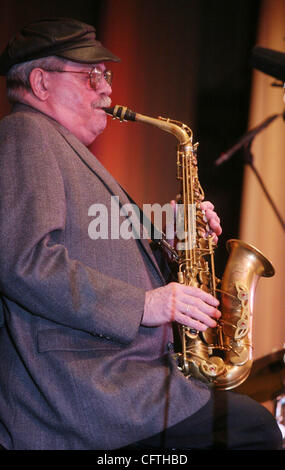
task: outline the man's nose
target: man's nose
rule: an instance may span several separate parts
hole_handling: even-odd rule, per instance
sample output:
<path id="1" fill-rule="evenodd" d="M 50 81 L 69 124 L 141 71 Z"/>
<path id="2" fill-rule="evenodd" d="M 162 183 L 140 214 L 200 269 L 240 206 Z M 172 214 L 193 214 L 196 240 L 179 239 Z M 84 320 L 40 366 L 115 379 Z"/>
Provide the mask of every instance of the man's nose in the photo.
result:
<path id="1" fill-rule="evenodd" d="M 99 83 L 96 90 L 98 93 L 107 95 L 108 97 L 112 92 L 112 88 L 110 84 L 106 81 L 104 77 L 103 76 Z"/>

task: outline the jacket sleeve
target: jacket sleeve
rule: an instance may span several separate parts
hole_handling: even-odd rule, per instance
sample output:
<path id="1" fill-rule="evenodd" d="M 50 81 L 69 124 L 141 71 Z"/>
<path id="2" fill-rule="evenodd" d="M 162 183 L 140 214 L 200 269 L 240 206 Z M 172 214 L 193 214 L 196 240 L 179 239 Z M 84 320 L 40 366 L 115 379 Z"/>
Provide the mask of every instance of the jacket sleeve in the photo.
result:
<path id="1" fill-rule="evenodd" d="M 61 173 L 46 133 L 36 121 L 28 116 L 19 118 L 14 116 L 6 117 L 0 126 L 0 155 L 1 159 L 0 176 L 1 197 L 0 204 L 0 289 L 2 294 L 29 312 L 62 325 L 87 332 L 95 335 L 104 336 L 124 344 L 130 343 L 137 334 L 144 308 L 145 290 L 137 288 L 119 280 L 111 278 L 87 266 L 78 260 L 70 258 L 64 243 L 64 234 L 66 218 L 66 206 L 64 186 Z"/>

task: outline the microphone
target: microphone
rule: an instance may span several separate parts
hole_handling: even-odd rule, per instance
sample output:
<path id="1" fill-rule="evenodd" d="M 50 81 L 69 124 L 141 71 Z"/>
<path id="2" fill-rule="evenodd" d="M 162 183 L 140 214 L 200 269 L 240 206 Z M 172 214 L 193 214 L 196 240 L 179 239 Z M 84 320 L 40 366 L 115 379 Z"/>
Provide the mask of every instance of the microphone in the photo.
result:
<path id="1" fill-rule="evenodd" d="M 255 46 L 252 51 L 252 55 L 250 60 L 250 64 L 256 69 L 285 83 L 285 53 L 270 49 L 258 46 Z"/>
<path id="2" fill-rule="evenodd" d="M 283 114 L 275 114 L 266 119 L 265 121 L 242 136 L 236 144 L 227 151 L 221 154 L 220 157 L 213 163 L 217 166 L 221 165 L 223 163 L 228 160 L 241 148 L 246 145 L 250 143 L 256 135 L 264 129 L 279 116 L 283 116 L 283 119 L 285 119 L 285 110 Z"/>
<path id="3" fill-rule="evenodd" d="M 285 53 L 259 46 L 253 48 L 250 62 L 252 66 L 258 70 L 279 80 L 285 84 Z M 219 158 L 214 163 L 217 167 L 231 158 L 241 147 L 245 146 L 251 142 L 255 136 L 265 128 L 279 116 L 282 116 L 285 121 L 285 111 L 281 114 L 275 114 L 271 116 L 259 125 L 248 132 L 243 136 L 240 139 L 234 146 L 227 151 L 221 154 Z M 278 86 L 274 82 L 273 85 Z"/>

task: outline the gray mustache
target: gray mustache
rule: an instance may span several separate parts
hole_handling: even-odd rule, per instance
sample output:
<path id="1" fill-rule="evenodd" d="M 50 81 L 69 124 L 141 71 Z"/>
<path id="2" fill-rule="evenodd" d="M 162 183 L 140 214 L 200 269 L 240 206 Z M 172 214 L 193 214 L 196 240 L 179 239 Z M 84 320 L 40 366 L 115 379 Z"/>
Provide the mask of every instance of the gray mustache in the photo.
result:
<path id="1" fill-rule="evenodd" d="M 92 104 L 92 108 L 97 109 L 95 108 L 110 107 L 111 103 L 111 98 L 107 97 L 104 97 L 99 100 L 93 103 Z"/>

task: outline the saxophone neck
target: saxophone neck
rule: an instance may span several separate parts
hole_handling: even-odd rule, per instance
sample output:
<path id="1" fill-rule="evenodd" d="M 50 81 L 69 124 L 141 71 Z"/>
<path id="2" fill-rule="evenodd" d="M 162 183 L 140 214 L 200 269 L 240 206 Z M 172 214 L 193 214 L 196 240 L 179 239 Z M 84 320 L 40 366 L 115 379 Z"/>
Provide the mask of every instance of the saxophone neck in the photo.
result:
<path id="1" fill-rule="evenodd" d="M 193 144 L 193 134 L 191 129 L 183 123 L 166 118 L 161 117 L 155 118 L 139 114 L 137 114 L 136 120 L 141 122 L 148 123 L 157 127 L 173 135 L 178 139 L 181 151 L 192 151 L 193 149 L 192 142 Z"/>
<path id="2" fill-rule="evenodd" d="M 164 131 L 172 134 L 178 139 L 180 146 L 182 146 L 185 151 L 187 150 L 192 151 L 192 146 L 193 134 L 191 129 L 187 126 L 181 122 L 161 117 L 155 118 L 141 114 L 135 112 L 124 106 L 119 105 L 115 105 L 114 107 L 104 109 L 106 113 L 121 121 L 136 121 L 146 123 L 157 127 Z"/>

